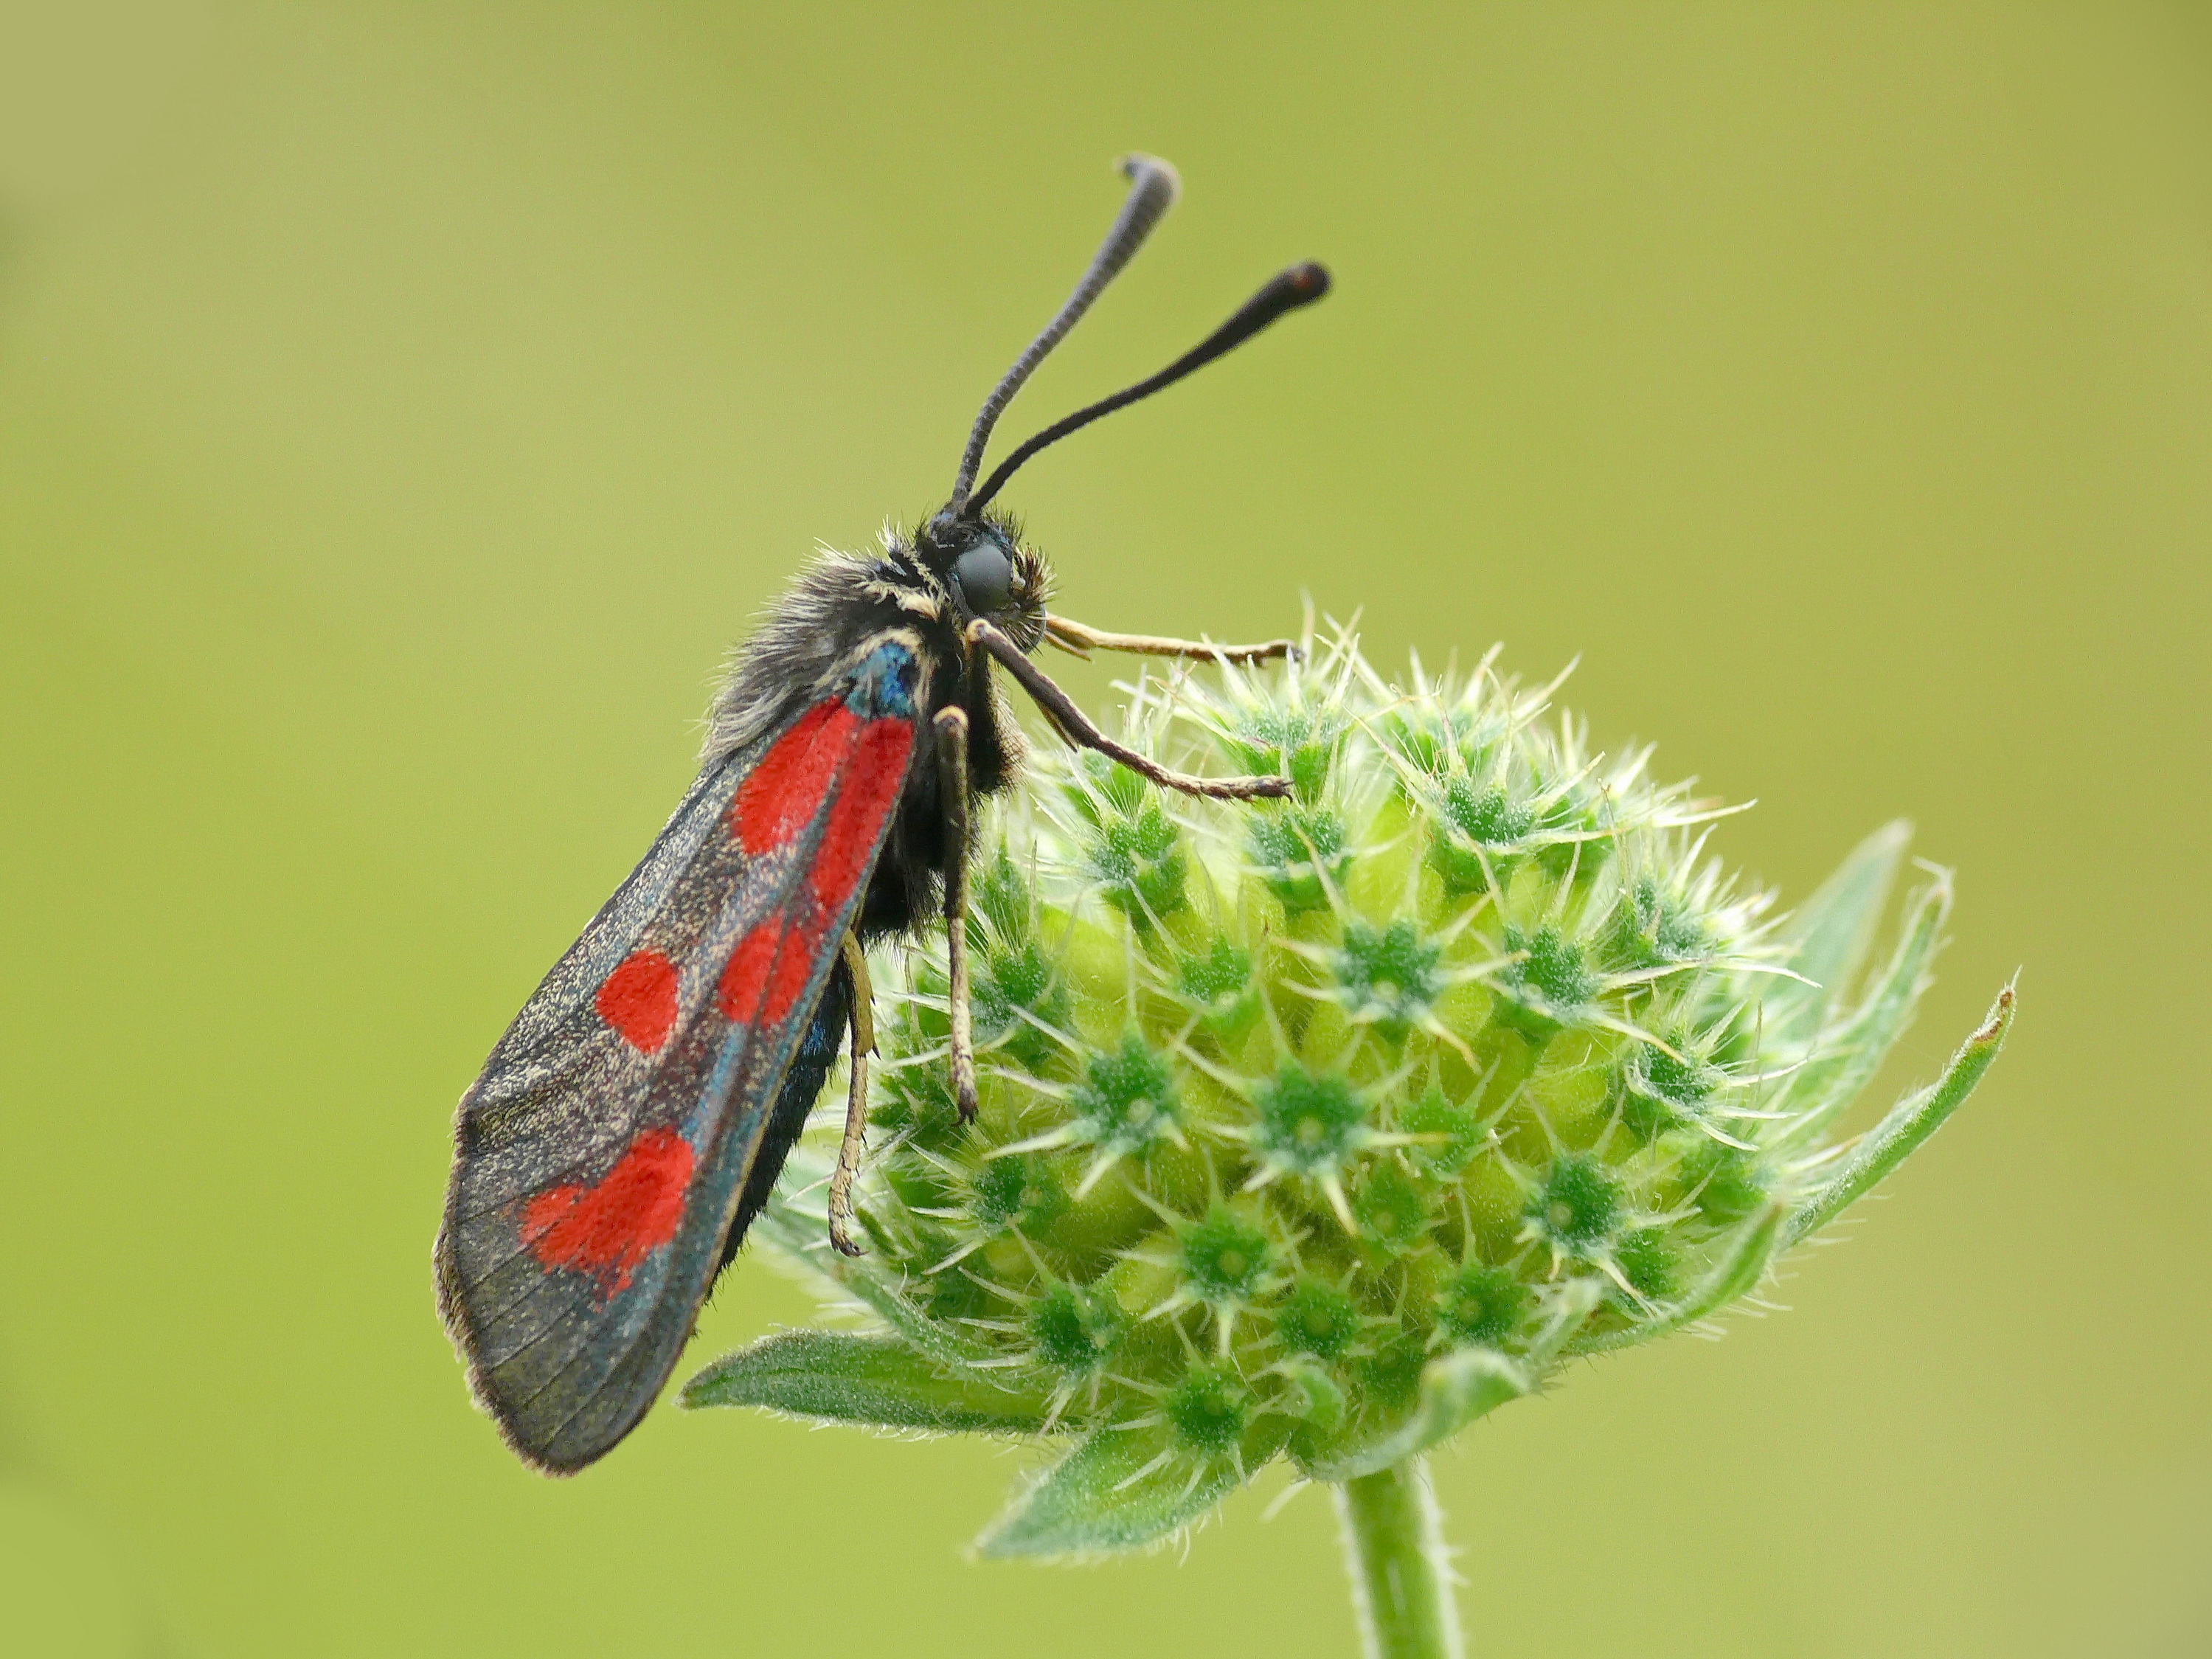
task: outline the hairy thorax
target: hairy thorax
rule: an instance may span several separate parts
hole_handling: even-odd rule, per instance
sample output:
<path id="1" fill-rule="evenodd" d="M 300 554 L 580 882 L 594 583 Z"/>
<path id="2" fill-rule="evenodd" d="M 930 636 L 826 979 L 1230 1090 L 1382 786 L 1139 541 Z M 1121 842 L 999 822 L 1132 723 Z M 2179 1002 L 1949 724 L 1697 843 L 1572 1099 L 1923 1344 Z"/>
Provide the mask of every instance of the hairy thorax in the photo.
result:
<path id="1" fill-rule="evenodd" d="M 995 695 L 985 659 L 963 640 L 960 605 L 924 548 L 887 530 L 880 555 L 824 552 L 806 567 L 760 618 L 751 637 L 739 647 L 712 708 L 701 761 L 708 770 L 784 725 L 849 675 L 887 635 L 908 646 L 925 671 L 915 708 L 921 734 L 901 793 L 898 808 L 856 923 L 864 940 L 908 930 L 934 914 L 947 855 L 938 769 L 926 762 L 931 725 L 939 710 L 960 707 L 969 717 L 968 774 L 974 792 L 988 795 L 1006 787 L 1018 775 L 1023 742 Z M 1025 607 L 1036 612 L 1031 637 L 1042 632 L 1042 565 L 1030 553 L 1022 585 Z"/>

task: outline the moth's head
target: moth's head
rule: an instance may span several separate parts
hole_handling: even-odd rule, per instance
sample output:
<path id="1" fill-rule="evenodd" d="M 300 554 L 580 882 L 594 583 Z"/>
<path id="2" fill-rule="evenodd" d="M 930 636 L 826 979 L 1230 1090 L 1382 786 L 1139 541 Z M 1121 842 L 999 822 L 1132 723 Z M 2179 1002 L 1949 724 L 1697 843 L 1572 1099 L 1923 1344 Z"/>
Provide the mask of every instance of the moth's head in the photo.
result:
<path id="1" fill-rule="evenodd" d="M 1018 521 L 1004 512 L 988 510 L 970 519 L 942 511 L 926 522 L 915 537 L 915 553 L 950 595 L 961 621 L 980 618 L 992 622 L 1025 651 L 1033 650 L 1043 636 L 1051 573 L 1042 556 L 1024 542 Z"/>

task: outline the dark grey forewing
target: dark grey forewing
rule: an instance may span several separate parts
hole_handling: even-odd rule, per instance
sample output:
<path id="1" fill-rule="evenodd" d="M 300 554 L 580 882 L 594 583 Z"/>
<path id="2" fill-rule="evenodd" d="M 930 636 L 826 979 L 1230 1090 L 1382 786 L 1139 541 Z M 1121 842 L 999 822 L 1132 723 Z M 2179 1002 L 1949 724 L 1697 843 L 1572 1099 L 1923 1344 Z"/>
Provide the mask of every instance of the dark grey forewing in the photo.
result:
<path id="1" fill-rule="evenodd" d="M 891 748 L 856 749 L 823 775 L 818 810 L 787 842 L 750 856 L 730 831 L 731 805 L 742 781 L 808 712 L 708 769 L 634 873 L 559 962 L 502 1039 L 460 1105 L 454 1172 L 437 1252 L 442 1307 L 479 1399 L 520 1455 L 547 1469 L 574 1469 L 599 1456 L 638 1419 L 671 1370 L 717 1264 L 737 1201 L 760 1153 L 771 1109 L 894 814 L 883 810 L 839 846 L 856 872 L 840 893 L 816 892 L 823 842 L 860 808 L 896 799 L 912 751 L 912 717 L 922 666 L 903 646 L 858 671 L 843 702 L 878 737 L 896 736 L 896 775 L 884 775 Z M 664 1146 L 680 1138 L 693 1159 L 671 1234 L 650 1250 L 598 1273 L 548 1264 L 524 1230 L 532 1204 L 575 1190 L 607 1200 L 608 1215 L 645 1235 L 635 1206 L 623 1210 L 609 1182 L 648 1138 Z M 640 951 L 658 952 L 679 970 L 674 1017 L 663 1042 L 646 1054 L 611 1029 L 594 1001 L 610 975 Z M 717 1006 L 716 988 L 740 942 L 767 925 L 787 933 L 781 1005 L 735 1023 Z M 583 1231 L 578 1249 L 605 1243 Z"/>

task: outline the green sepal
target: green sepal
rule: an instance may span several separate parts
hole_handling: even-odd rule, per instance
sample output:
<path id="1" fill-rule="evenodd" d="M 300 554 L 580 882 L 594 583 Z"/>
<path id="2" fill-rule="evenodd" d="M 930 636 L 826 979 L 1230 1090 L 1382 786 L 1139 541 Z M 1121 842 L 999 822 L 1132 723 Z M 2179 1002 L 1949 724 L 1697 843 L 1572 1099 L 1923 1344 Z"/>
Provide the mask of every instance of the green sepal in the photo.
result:
<path id="1" fill-rule="evenodd" d="M 1782 938 L 1793 950 L 1785 965 L 1811 982 L 1782 981 L 1765 1000 L 1767 1030 L 1787 1042 L 1810 1042 L 1830 1013 L 1840 1006 L 1865 959 L 1913 830 L 1910 823 L 1901 819 L 1887 823 L 1862 842 L 1792 918 Z"/>
<path id="2" fill-rule="evenodd" d="M 1966 1039 L 1934 1085 L 1905 1096 L 1857 1145 L 1828 1182 L 1790 1218 L 1783 1242 L 1791 1244 L 1826 1224 L 1889 1175 L 1934 1133 L 1971 1095 L 2002 1048 L 2014 1016 L 2016 995 L 2009 983 L 1998 995 L 1982 1027 Z"/>
<path id="3" fill-rule="evenodd" d="M 1268 1416 L 1254 1424 L 1234 1460 L 1224 1455 L 1203 1458 L 1176 1444 L 1165 1424 L 1099 1429 L 1019 1495 L 975 1541 L 975 1551 L 984 1557 L 1092 1557 L 1152 1545 L 1197 1520 L 1251 1476 L 1279 1449 L 1287 1426 L 1280 1417 Z"/>
<path id="4" fill-rule="evenodd" d="M 680 1391 L 683 1407 L 757 1407 L 815 1420 L 940 1433 L 973 1432 L 1036 1436 L 1046 1431 L 1047 1403 L 1032 1395 L 1000 1389 L 973 1371 L 959 1373 L 938 1367 L 897 1338 L 799 1328 L 770 1335 L 717 1359 L 691 1377 Z"/>
<path id="5" fill-rule="evenodd" d="M 1472 1347 L 1445 1353 L 1428 1362 L 1422 1370 L 1419 1399 L 1403 1420 L 1363 1444 L 1301 1462 L 1301 1471 L 1310 1479 L 1338 1483 L 1370 1474 L 1424 1452 L 1499 1406 L 1534 1391 L 1567 1340 L 1599 1304 L 1603 1294 L 1594 1279 L 1571 1280 L 1553 1300 L 1542 1330 L 1523 1355 L 1510 1356 L 1492 1348 Z"/>
<path id="6" fill-rule="evenodd" d="M 1948 872 L 1940 872 L 1936 879 L 1917 892 L 1909 903 L 1902 936 L 1888 964 L 1848 1018 L 1826 1027 L 1814 1040 L 1814 1050 L 1788 1080 L 1779 1101 L 1781 1109 L 1796 1114 L 1782 1139 L 1798 1145 L 1818 1134 L 1848 1105 L 1873 1075 L 1908 1024 L 1928 981 L 1926 969 L 1937 947 L 1953 900 Z"/>
<path id="7" fill-rule="evenodd" d="M 1778 1252 L 1786 1244 L 1785 1229 L 1790 1212 L 1785 1205 L 1776 1200 L 1765 1206 L 1754 1219 L 1736 1237 L 1730 1249 L 1686 1299 L 1664 1306 L 1651 1317 L 1624 1328 L 1571 1340 L 1563 1351 L 1571 1355 L 1594 1353 L 1632 1346 L 1674 1332 L 1711 1316 L 1757 1287 Z"/>

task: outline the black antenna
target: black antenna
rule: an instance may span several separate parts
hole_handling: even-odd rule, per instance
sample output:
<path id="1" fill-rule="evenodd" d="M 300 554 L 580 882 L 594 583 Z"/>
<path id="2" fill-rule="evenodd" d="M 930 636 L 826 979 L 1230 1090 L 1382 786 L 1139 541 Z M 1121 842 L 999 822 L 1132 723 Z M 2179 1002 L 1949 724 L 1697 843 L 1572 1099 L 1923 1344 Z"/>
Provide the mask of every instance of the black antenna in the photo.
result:
<path id="1" fill-rule="evenodd" d="M 1131 191 L 1109 234 L 1068 300 L 1006 372 L 979 410 L 960 464 L 946 512 L 957 517 L 966 507 L 987 445 L 999 416 L 1042 361 L 1079 320 L 1139 247 L 1179 195 L 1179 181 L 1173 167 L 1157 158 L 1134 153 L 1121 159 L 1119 167 L 1132 182 Z"/>
<path id="2" fill-rule="evenodd" d="M 1329 290 L 1330 278 L 1324 266 L 1310 262 L 1288 268 L 1270 281 L 1207 338 L 1156 374 L 1069 415 L 1021 444 L 962 506 L 957 500 L 952 509 L 956 515 L 972 520 L 991 501 L 1018 469 L 1034 454 L 1099 418 L 1162 390 L 1255 336 L 1284 314 L 1322 299 Z"/>

